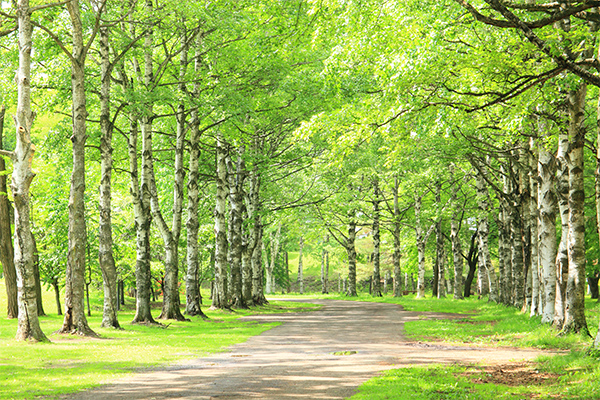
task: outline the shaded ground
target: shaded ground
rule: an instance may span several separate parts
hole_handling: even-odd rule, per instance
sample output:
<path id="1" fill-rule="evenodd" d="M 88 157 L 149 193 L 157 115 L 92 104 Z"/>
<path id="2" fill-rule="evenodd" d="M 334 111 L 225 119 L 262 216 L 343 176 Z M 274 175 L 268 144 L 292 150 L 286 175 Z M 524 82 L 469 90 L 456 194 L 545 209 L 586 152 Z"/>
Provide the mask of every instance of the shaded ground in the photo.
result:
<path id="1" fill-rule="evenodd" d="M 402 311 L 400 306 L 391 304 L 327 300 L 302 300 L 324 305 L 320 311 L 307 313 L 253 316 L 247 319 L 266 322 L 281 321 L 282 325 L 250 339 L 245 343 L 232 346 L 230 352 L 184 362 L 162 370 L 131 376 L 108 385 L 64 398 L 83 400 L 154 399 L 341 399 L 351 396 L 360 384 L 383 370 L 399 366 L 434 363 L 483 364 L 504 369 L 518 361 L 529 360 L 540 354 L 540 351 L 505 348 L 461 347 L 438 343 L 430 344 L 407 341 L 403 334 L 403 322 L 424 318 L 465 318 L 461 315 Z"/>

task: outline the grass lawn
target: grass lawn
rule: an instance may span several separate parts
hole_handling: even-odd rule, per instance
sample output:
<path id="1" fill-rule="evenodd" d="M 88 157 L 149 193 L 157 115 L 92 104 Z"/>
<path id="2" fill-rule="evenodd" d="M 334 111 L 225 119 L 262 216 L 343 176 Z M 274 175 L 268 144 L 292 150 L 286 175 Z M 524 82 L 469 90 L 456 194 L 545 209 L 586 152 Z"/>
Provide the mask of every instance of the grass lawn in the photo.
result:
<path id="1" fill-rule="evenodd" d="M 52 342 L 40 344 L 17 342 L 13 339 L 16 332 L 17 320 L 0 319 L 0 399 L 24 399 L 42 396 L 49 398 L 100 385 L 132 372 L 221 351 L 233 344 L 242 342 L 276 325 L 251 322 L 238 320 L 240 316 L 262 313 L 296 312 L 310 310 L 314 305 L 277 302 L 248 311 L 226 312 L 203 310 L 211 318 L 207 321 L 195 316 L 191 322 L 168 321 L 166 328 L 129 324 L 134 315 L 134 300 L 129 298 L 126 310 L 119 313 L 119 319 L 124 330 L 103 329 L 99 327 L 101 320 L 101 302 L 99 297 L 93 299 L 92 316 L 87 318 L 91 328 L 101 335 L 101 339 L 89 339 L 76 336 L 52 334 L 62 326 L 62 317 L 55 315 L 55 311 L 49 302 L 46 311 L 54 313 L 40 318 L 42 328 Z M 1 312 L 5 313 L 5 305 L 0 300 Z M 2 284 L 0 298 L 6 295 Z"/>

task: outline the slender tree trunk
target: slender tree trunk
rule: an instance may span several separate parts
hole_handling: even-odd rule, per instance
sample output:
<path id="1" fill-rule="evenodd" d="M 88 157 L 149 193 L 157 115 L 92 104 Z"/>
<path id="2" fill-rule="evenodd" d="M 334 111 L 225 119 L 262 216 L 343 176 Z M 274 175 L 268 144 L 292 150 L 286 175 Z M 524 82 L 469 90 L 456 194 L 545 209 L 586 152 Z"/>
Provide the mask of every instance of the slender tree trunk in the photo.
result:
<path id="1" fill-rule="evenodd" d="M 442 223 L 440 219 L 436 225 L 436 251 L 437 279 L 434 279 L 434 282 L 437 281 L 437 286 L 436 294 L 437 298 L 446 298 L 445 273 L 445 259 L 444 238 L 442 230 Z"/>
<path id="2" fill-rule="evenodd" d="M 277 231 L 271 232 L 270 243 L 270 261 L 267 265 L 266 272 L 266 294 L 274 293 L 275 289 L 274 284 L 274 272 L 276 260 L 278 256 L 280 246 L 281 230 L 281 223 L 278 223 Z"/>
<path id="3" fill-rule="evenodd" d="M 217 193 L 216 191 L 215 222 L 214 228 L 215 236 L 215 290 L 213 294 L 212 307 L 220 309 L 229 307 L 229 300 L 227 296 L 227 252 L 226 213 L 227 195 L 228 191 L 227 186 L 227 180 L 226 151 L 221 132 L 217 135 L 216 150 L 216 164 L 217 168 L 216 175 L 216 179 Z"/>
<path id="4" fill-rule="evenodd" d="M 206 316 L 201 309 L 201 299 L 200 288 L 198 279 L 199 273 L 199 255 L 198 242 L 199 222 L 198 218 L 199 200 L 199 185 L 198 187 L 199 173 L 200 143 L 200 121 L 198 108 L 194 107 L 191 112 L 190 131 L 190 135 L 189 144 L 190 148 L 189 163 L 189 175 L 187 185 L 187 196 L 188 196 L 186 225 L 187 231 L 186 242 L 187 250 L 186 291 L 186 314 L 192 316 L 200 316 L 206 319 Z M 202 36 L 198 34 L 195 51 L 194 68 L 196 74 L 200 74 L 201 64 L 201 46 Z M 194 85 L 194 97 L 198 97 L 200 93 L 200 83 L 198 80 Z"/>
<path id="5" fill-rule="evenodd" d="M 36 299 L 38 311 L 38 316 L 44 316 L 46 315 L 43 308 L 42 290 L 41 283 L 40 275 L 40 271 L 39 266 L 40 268 L 39 254 L 35 237 L 32 232 L 33 254 L 34 254 L 33 267 L 35 283 L 36 295 Z"/>
<path id="6" fill-rule="evenodd" d="M 11 210 L 10 202 L 8 198 L 6 177 L 5 173 L 6 169 L 4 157 L 0 157 L 0 261 L 4 276 L 7 299 L 7 318 L 13 319 L 18 317 L 18 297 L 17 278 L 14 261 L 14 250 L 12 240 L 11 221 L 10 208 Z M 0 107 L 0 150 L 4 150 L 3 143 L 3 134 L 5 111 L 5 106 Z"/>
<path id="7" fill-rule="evenodd" d="M 566 287 L 569 265 L 568 252 L 569 230 L 569 208 L 568 204 L 569 188 L 569 175 L 567 159 L 567 154 L 569 146 L 568 136 L 563 132 L 559 132 L 558 151 L 557 159 L 558 163 L 556 188 L 559 208 L 559 213 L 561 220 L 561 236 L 557 252 L 556 265 L 556 288 L 555 307 L 553 324 L 557 329 L 561 329 L 564 323 L 566 296 Z"/>
<path id="8" fill-rule="evenodd" d="M 248 224 L 244 223 L 242 226 L 243 231 L 242 238 L 242 290 L 245 303 L 250 307 L 252 304 L 252 252 L 250 240 L 251 236 L 248 228 Z M 247 222 L 249 219 L 246 203 L 242 201 L 241 207 L 243 219 Z M 241 188 L 243 197 L 247 198 L 243 185 Z"/>
<path id="9" fill-rule="evenodd" d="M 539 248 L 538 239 L 538 223 L 539 219 L 538 204 L 538 187 L 537 166 L 539 157 L 537 145 L 532 137 L 530 143 L 531 154 L 529 158 L 529 180 L 530 190 L 529 213 L 531 219 L 530 226 L 530 236 L 531 244 L 530 249 L 531 253 L 529 269 L 532 283 L 531 306 L 530 316 L 541 315 L 540 292 L 540 275 L 538 249 Z"/>
<path id="10" fill-rule="evenodd" d="M 577 91 L 571 91 L 569 95 L 569 112 L 570 116 L 568 165 L 569 173 L 569 233 L 568 248 L 569 264 L 566 294 L 565 320 L 563 325 L 562 332 L 574 332 L 589 335 L 585 314 L 585 227 L 584 204 L 585 200 L 584 189 L 584 156 L 583 152 L 585 137 L 585 99 L 587 91 L 587 85 L 582 83 Z"/>
<path id="11" fill-rule="evenodd" d="M 478 248 L 476 241 L 478 233 L 474 232 L 471 237 L 470 246 L 469 252 L 467 258 L 469 269 L 467 276 L 464 283 L 464 297 L 470 297 L 471 293 L 471 288 L 479 261 L 479 257 Z"/>
<path id="12" fill-rule="evenodd" d="M 304 239 L 301 235 L 299 242 L 299 248 L 298 269 L 298 277 L 299 289 L 299 293 L 302 294 L 304 293 L 304 288 L 303 267 L 303 251 Z"/>
<path id="13" fill-rule="evenodd" d="M 149 167 L 150 187 L 150 200 L 153 217 L 163 241 L 165 252 L 164 264 L 165 270 L 162 311 L 158 319 L 173 319 L 181 321 L 186 320 L 180 309 L 178 248 L 182 222 L 184 187 L 184 171 L 183 162 L 186 131 L 186 114 L 185 107 L 181 102 L 177 109 L 176 122 L 177 126 L 176 135 L 174 169 L 173 205 L 172 207 L 171 226 L 169 227 L 161 211 L 158 190 L 156 185 L 155 170 L 153 160 L 152 140 L 153 128 L 151 124 L 148 125 L 148 151 L 143 153 L 144 163 Z M 183 34 L 180 39 L 181 43 L 179 81 L 179 90 L 182 95 L 187 91 L 184 85 L 188 61 L 187 56 L 188 52 L 187 35 Z M 146 73 L 153 71 L 153 64 L 151 59 L 146 59 Z M 148 83 L 153 82 L 154 77 L 149 77 Z"/>
<path id="14" fill-rule="evenodd" d="M 86 106 L 85 79 L 85 70 L 86 49 L 83 42 L 83 30 L 80 12 L 80 5 L 78 0 L 69 0 L 66 4 L 69 13 L 72 26 L 72 33 L 73 51 L 71 63 L 72 104 L 73 133 L 71 137 L 73 152 L 73 168 L 71 178 L 71 187 L 69 201 L 69 246 L 67 262 L 65 288 L 65 311 L 63 325 L 59 332 L 91 336 L 98 336 L 89 326 L 85 314 L 84 300 L 85 296 L 85 281 L 86 235 L 85 200 L 85 152 L 87 111 Z"/>
<path id="15" fill-rule="evenodd" d="M 556 162 L 554 156 L 542 147 L 539 151 L 538 174 L 539 178 L 538 193 L 539 225 L 538 233 L 539 237 L 538 254 L 540 267 L 542 271 L 543 287 L 543 293 L 544 299 L 542 313 L 542 323 L 552 323 L 554 319 L 555 304 L 556 296 L 556 256 L 557 252 L 556 237 L 556 210 L 557 202 L 554 184 L 555 184 Z"/>
<path id="16" fill-rule="evenodd" d="M 461 244 L 459 234 L 458 210 L 455 210 L 451 220 L 451 239 L 453 256 L 454 270 L 454 299 L 464 299 L 463 292 L 463 260 Z"/>
<path id="17" fill-rule="evenodd" d="M 417 293 L 416 298 L 425 298 L 425 240 L 423 236 L 423 230 L 421 224 L 421 197 L 415 194 L 415 203 L 414 207 L 415 211 L 415 231 L 418 256 L 418 264 Z"/>
<path id="18" fill-rule="evenodd" d="M 141 184 L 138 175 L 138 158 L 137 154 L 138 128 L 136 117 L 132 116 L 128 144 L 130 166 L 131 186 L 136 232 L 136 265 L 135 269 L 136 281 L 136 312 L 132 322 L 143 324 L 154 324 L 156 323 L 151 313 L 151 306 L 150 301 L 151 291 L 150 248 L 150 231 L 152 219 L 150 208 L 150 197 L 147 170 L 143 165 L 142 169 Z M 146 150 L 146 141 L 142 139 L 142 151 Z M 143 123 L 142 134 L 142 138 L 144 138 L 146 130 Z"/>
<path id="19" fill-rule="evenodd" d="M 291 284 L 289 274 L 290 270 L 289 269 L 289 258 L 288 251 L 285 251 L 284 254 L 284 261 L 286 277 L 286 292 L 289 293 L 291 292 Z"/>
<path id="20" fill-rule="evenodd" d="M 356 220 L 351 219 L 348 226 L 348 234 L 346 244 L 346 249 L 348 257 L 348 273 L 347 296 L 353 297 L 357 296 L 356 279 L 356 250 L 355 246 L 356 234 Z"/>
<path id="21" fill-rule="evenodd" d="M 499 283 L 497 279 L 494 267 L 491 261 L 491 257 L 489 249 L 489 215 L 490 201 L 487 186 L 484 175 L 487 172 L 485 166 L 482 166 L 476 177 L 476 184 L 479 214 L 478 225 L 478 234 L 479 256 L 484 264 L 486 273 L 484 279 L 488 279 L 489 295 L 488 301 L 492 302 L 499 302 Z"/>
<path id="22" fill-rule="evenodd" d="M 231 218 L 231 224 L 230 228 L 231 234 L 231 241 L 230 245 L 231 259 L 230 267 L 231 273 L 231 285 L 232 289 L 231 298 L 231 303 L 234 308 L 248 308 L 243 295 L 242 286 L 242 212 L 243 194 L 242 189 L 246 175 L 244 162 L 242 157 L 245 150 L 245 146 L 241 146 L 238 150 L 238 156 L 235 168 L 232 164 L 229 169 L 231 170 L 229 190 L 229 199 Z M 274 268 L 274 259 L 271 264 Z"/>
<path id="23" fill-rule="evenodd" d="M 378 297 L 382 297 L 381 288 L 380 257 L 380 196 L 378 182 L 376 179 L 374 182 L 374 192 L 375 198 L 373 202 L 373 242 L 374 246 L 373 261 L 373 288 L 372 295 Z"/>
<path id="24" fill-rule="evenodd" d="M 60 295 L 60 291 L 58 283 L 58 279 L 54 279 L 56 280 L 53 280 L 51 284 L 52 284 L 55 294 L 55 300 L 57 308 L 57 315 L 63 315 L 61 305 Z"/>
<path id="25" fill-rule="evenodd" d="M 394 227 L 393 236 L 394 242 L 393 261 L 394 272 L 393 293 L 394 297 L 402 297 L 402 278 L 401 280 L 402 273 L 400 265 L 401 250 L 400 245 L 400 237 L 401 231 L 399 201 L 398 197 L 399 187 L 399 177 L 395 175 L 394 184 L 393 202 L 394 206 L 394 222 L 393 220 Z"/>
<path id="26" fill-rule="evenodd" d="M 263 288 L 262 250 L 262 240 L 263 230 L 260 212 L 260 176 L 256 168 L 252 174 L 250 182 L 249 205 L 249 215 L 253 222 L 251 238 L 252 245 L 252 302 L 255 306 L 269 304 L 264 295 Z M 254 147 L 259 147 L 257 143 Z"/>
<path id="27" fill-rule="evenodd" d="M 101 139 L 100 147 L 101 157 L 100 208 L 99 225 L 99 264 L 102 272 L 104 295 L 103 317 L 101 327 L 110 327 L 119 329 L 120 325 L 118 320 L 117 275 L 113 251 L 112 225 L 111 218 L 111 184 L 113 160 L 112 131 L 110 116 L 111 70 L 109 56 L 109 31 L 107 27 L 101 27 L 99 31 L 100 41 L 101 71 L 101 89 L 100 94 L 101 110 L 100 117 Z"/>
<path id="28" fill-rule="evenodd" d="M 322 286 L 322 294 L 328 294 L 328 286 L 329 264 L 329 253 L 326 247 L 329 241 L 329 237 L 330 236 L 326 235 L 324 241 L 324 246 L 322 252 L 321 280 Z"/>
<path id="29" fill-rule="evenodd" d="M 512 245 L 511 250 L 511 264 L 512 280 L 514 287 L 513 291 L 514 295 L 512 303 L 516 308 L 523 309 L 525 298 L 525 280 L 524 255 L 524 223 L 523 218 L 524 208 L 522 195 L 524 190 L 523 185 L 522 172 L 520 167 L 513 166 L 513 172 L 514 176 L 519 178 L 518 187 L 514 187 L 512 193 L 512 203 L 510 208 L 511 218 L 511 241 Z"/>
<path id="30" fill-rule="evenodd" d="M 519 158 L 520 162 L 518 165 L 516 176 L 518 176 L 519 181 L 521 208 L 523 251 L 523 273 L 522 277 L 523 283 L 523 299 L 521 308 L 524 313 L 531 309 L 532 282 L 531 265 L 532 259 L 531 255 L 532 237 L 532 216 L 530 212 L 531 195 L 530 188 L 529 170 L 530 158 L 525 148 L 525 142 L 520 142 Z"/>

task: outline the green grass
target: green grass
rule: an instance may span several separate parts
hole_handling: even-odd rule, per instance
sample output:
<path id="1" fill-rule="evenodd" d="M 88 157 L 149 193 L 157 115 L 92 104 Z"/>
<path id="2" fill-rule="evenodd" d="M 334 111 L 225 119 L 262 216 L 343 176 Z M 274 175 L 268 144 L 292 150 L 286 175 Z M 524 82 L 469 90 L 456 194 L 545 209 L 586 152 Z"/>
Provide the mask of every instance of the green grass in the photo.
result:
<path id="1" fill-rule="evenodd" d="M 550 399 L 554 387 L 539 385 L 515 386 L 487 383 L 474 383 L 485 379 L 487 374 L 478 368 L 466 366 L 445 366 L 435 365 L 418 367 L 402 368 L 386 372 L 382 377 L 370 380 L 361 386 L 359 393 L 351 397 L 352 400 L 408 399 L 415 400 L 484 400 L 491 399 L 514 400 L 537 398 L 543 398 Z"/>
<path id="2" fill-rule="evenodd" d="M 205 311 L 210 320 L 194 317 L 191 322 L 167 321 L 167 328 L 135 325 L 129 323 L 133 318 L 133 299 L 128 299 L 128 311 L 120 312 L 119 319 L 124 330 L 100 329 L 101 313 L 96 310 L 102 302 L 97 296 L 93 301 L 93 314 L 88 318 L 91 328 L 101 335 L 102 339 L 88 339 L 75 336 L 52 334 L 62 325 L 62 316 L 50 315 L 39 318 L 42 328 L 52 342 L 39 344 L 15 342 L 17 320 L 0 319 L 0 399 L 25 399 L 40 396 L 56 397 L 63 394 L 93 387 L 141 369 L 151 368 L 186 359 L 190 359 L 225 350 L 230 345 L 242 342 L 277 325 L 273 323 L 266 324 L 239 320 L 241 316 L 264 313 L 296 312 L 310 310 L 315 306 L 299 303 L 285 303 L 274 301 L 267 306 L 254 309 L 250 311 L 242 310 L 233 313 L 218 311 Z M 48 310 L 55 311 L 49 302 Z M 0 298 L 6 295 L 0 292 Z"/>

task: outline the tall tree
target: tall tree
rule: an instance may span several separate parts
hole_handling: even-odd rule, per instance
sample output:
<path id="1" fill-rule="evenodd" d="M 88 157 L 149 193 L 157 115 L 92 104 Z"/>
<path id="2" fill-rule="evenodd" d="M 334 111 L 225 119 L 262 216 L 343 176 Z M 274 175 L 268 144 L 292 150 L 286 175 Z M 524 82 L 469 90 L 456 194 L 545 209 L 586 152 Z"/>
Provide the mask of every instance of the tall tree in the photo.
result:
<path id="1" fill-rule="evenodd" d="M 63 324 L 60 333 L 75 333 L 83 335 L 96 336 L 95 332 L 90 328 L 85 315 L 84 299 L 85 295 L 86 242 L 85 191 L 85 161 L 86 123 L 88 115 L 86 106 L 85 77 L 85 67 L 89 46 L 84 43 L 84 31 L 81 14 L 81 7 L 78 0 L 69 0 L 66 4 L 70 19 L 72 30 L 72 53 L 68 53 L 71 65 L 72 110 L 73 132 L 71 137 L 73 154 L 73 168 L 71 176 L 71 189 L 69 199 L 69 248 L 65 286 L 65 310 Z"/>
<path id="2" fill-rule="evenodd" d="M 101 162 L 100 203 L 99 236 L 99 263 L 103 278 L 104 298 L 103 317 L 101 327 L 121 328 L 118 319 L 117 273 L 113 250 L 113 245 L 111 209 L 113 154 L 112 138 L 113 128 L 111 122 L 110 102 L 112 71 L 113 65 L 110 61 L 109 46 L 109 29 L 106 25 L 99 28 L 99 41 L 101 64 L 101 78 L 100 101 L 101 105 L 100 118 L 101 140 L 100 144 Z"/>
<path id="3" fill-rule="evenodd" d="M 34 177 L 31 167 L 36 146 L 31 141 L 31 129 L 35 116 L 31 109 L 31 63 L 32 37 L 31 8 L 28 0 L 18 0 L 17 5 L 17 18 L 19 37 L 19 68 L 16 76 L 18 95 L 17 107 L 15 115 L 16 135 L 16 144 L 13 152 L 1 151 L 0 154 L 11 157 L 13 168 L 11 187 L 15 206 L 14 260 L 17 276 L 18 298 L 18 324 L 16 338 L 21 341 L 27 340 L 44 341 L 48 340 L 39 325 L 33 266 L 34 255 L 33 236 L 31 232 L 29 193 L 31 183 Z"/>

